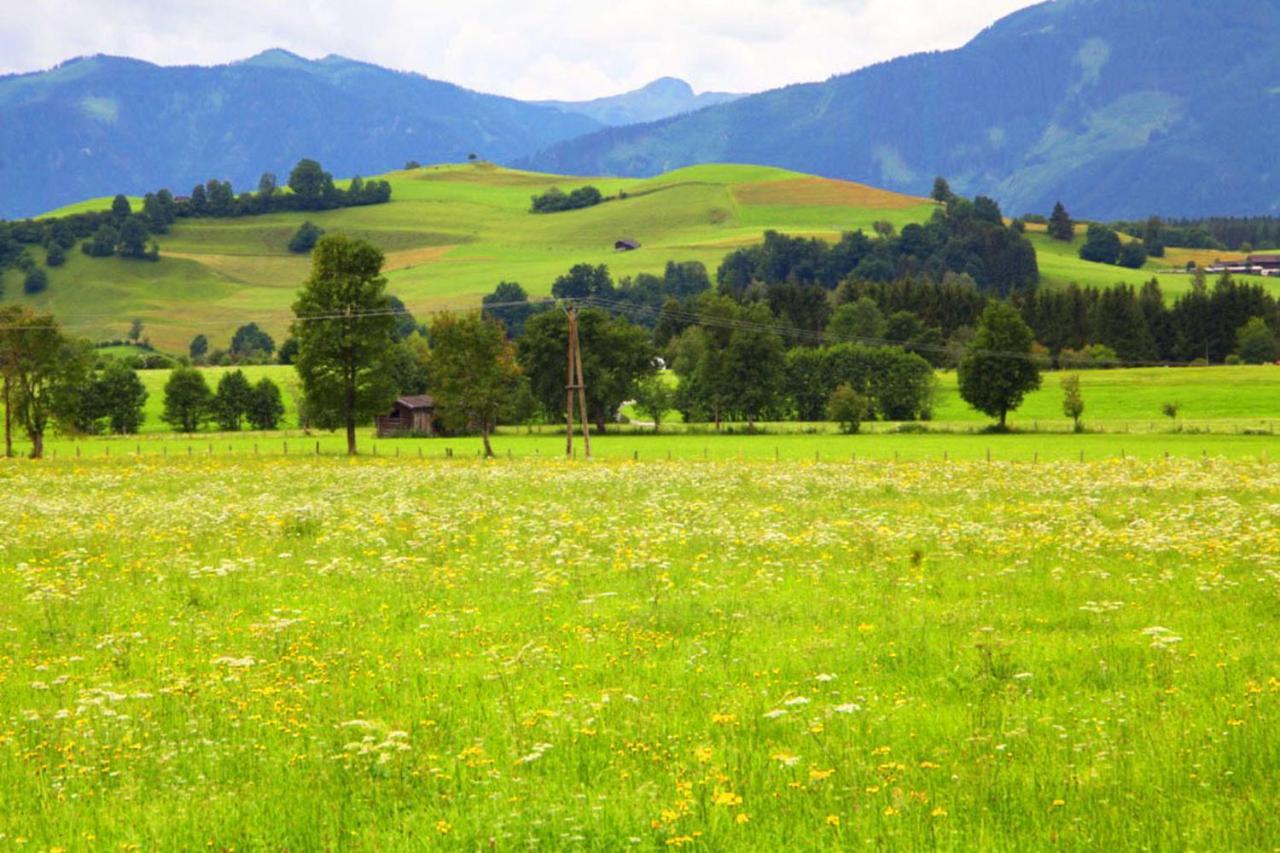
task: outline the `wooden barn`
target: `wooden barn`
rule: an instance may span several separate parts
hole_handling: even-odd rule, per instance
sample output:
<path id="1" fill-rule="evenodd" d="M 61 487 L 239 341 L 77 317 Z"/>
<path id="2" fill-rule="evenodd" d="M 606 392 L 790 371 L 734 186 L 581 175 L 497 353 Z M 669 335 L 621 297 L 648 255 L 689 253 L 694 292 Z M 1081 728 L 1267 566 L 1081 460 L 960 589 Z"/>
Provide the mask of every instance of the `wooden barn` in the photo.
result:
<path id="1" fill-rule="evenodd" d="M 379 438 L 415 435 L 431 436 L 436 434 L 434 419 L 435 401 L 430 395 L 413 395 L 398 398 L 389 415 L 376 416 L 376 431 Z"/>

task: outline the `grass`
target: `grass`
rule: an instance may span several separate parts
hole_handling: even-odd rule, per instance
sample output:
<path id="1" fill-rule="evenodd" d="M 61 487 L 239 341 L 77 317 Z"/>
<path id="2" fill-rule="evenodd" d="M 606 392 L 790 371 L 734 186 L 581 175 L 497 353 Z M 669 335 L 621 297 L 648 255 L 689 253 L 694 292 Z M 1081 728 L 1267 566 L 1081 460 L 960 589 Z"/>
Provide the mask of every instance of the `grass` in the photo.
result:
<path id="1" fill-rule="evenodd" d="M 259 459 L 214 457 L 0 462 L 0 620 L 0 842 L 32 848 L 345 848 L 836 849 L 865 843 L 900 849 L 1268 849 L 1280 832 L 1280 664 L 1280 541 L 1274 530 L 1280 467 L 1253 459 L 1062 462 L 613 462 Z"/>
<path id="2" fill-rule="evenodd" d="M 57 313 L 72 331 L 99 340 L 123 337 L 134 317 L 143 319 L 153 344 L 169 353 L 182 353 L 195 334 L 207 334 L 214 346 L 225 346 L 236 327 L 253 320 L 281 341 L 286 334 L 296 290 L 309 272 L 309 259 L 288 253 L 286 243 L 303 219 L 373 241 L 386 252 L 389 289 L 420 315 L 443 308 L 474 305 L 500 281 L 519 281 L 535 297 L 549 294 L 553 280 L 575 263 L 608 264 L 615 278 L 660 272 L 668 261 L 701 260 L 713 274 L 728 250 L 757 242 L 765 229 L 835 239 L 842 230 L 870 229 L 875 220 L 886 220 L 898 227 L 928 219 L 934 203 L 848 182 L 823 179 L 768 167 L 717 164 L 685 168 L 651 179 L 567 177 L 515 171 L 482 163 L 431 167 L 383 176 L 394 185 L 390 204 L 325 212 L 280 214 L 242 219 L 182 221 L 159 240 L 163 257 L 158 263 L 92 259 L 70 251 L 66 265 L 51 271 L 49 291 L 36 297 L 23 297 L 19 273 L 11 271 L 1 277 L 6 297 Z M 1031 226 L 1046 287 L 1075 281 L 1093 287 L 1123 281 L 1138 285 L 1160 269 L 1154 261 L 1146 270 L 1134 271 L 1083 262 L 1075 255 L 1079 247 L 1050 240 Z M 549 215 L 529 214 L 529 197 L 552 186 L 568 188 L 593 183 L 608 195 L 628 195 L 585 210 Z M 1162 282 L 1171 296 L 1188 287 L 1187 276 L 1163 276 Z M 615 254 L 612 244 L 622 236 L 640 240 L 639 251 Z M 75 210 L 106 208 L 108 198 L 73 206 Z"/>
<path id="3" fill-rule="evenodd" d="M 1060 373 L 1044 373 L 1041 389 L 1029 395 L 1009 422 L 1022 435 L 994 436 L 982 434 L 991 419 L 969 408 L 958 395 L 954 373 L 939 373 L 933 421 L 905 427 L 929 431 L 926 435 L 901 434 L 904 424 L 866 423 L 861 436 L 839 436 L 831 423 L 761 423 L 757 435 L 747 434 L 744 424 L 729 424 L 727 434 L 715 435 L 707 424 L 684 425 L 673 411 L 657 437 L 644 425 L 619 425 L 612 434 L 592 439 L 596 453 L 609 458 L 642 458 L 726 459 L 739 458 L 844 459 L 855 455 L 882 459 L 984 458 L 988 451 L 1005 460 L 1059 459 L 1134 456 L 1146 457 L 1215 455 L 1238 456 L 1280 455 L 1280 369 L 1270 365 L 1175 369 L 1151 368 L 1080 372 L 1085 407 L 1084 422 L 1091 435 L 1070 435 L 1071 423 L 1061 412 Z M 61 457 L 180 456 L 188 454 L 283 455 L 289 442 L 293 453 L 336 455 L 346 450 L 343 437 L 333 433 L 304 434 L 297 429 L 295 370 L 290 366 L 201 367 L 212 390 L 227 371 L 241 369 L 252 384 L 265 376 L 280 386 L 286 410 L 280 433 L 218 433 L 205 431 L 192 436 L 172 435 L 162 420 L 164 389 L 169 370 L 147 370 L 138 372 L 148 393 L 141 436 L 77 438 L 49 435 L 48 449 Z M 479 450 L 478 438 L 376 441 L 366 428 L 361 439 L 366 451 L 390 455 L 439 457 L 449 449 L 469 458 Z M 555 457 L 563 454 L 563 435 L 554 427 L 504 427 L 498 450 L 519 457 Z M 1166 418 L 1160 410 L 1169 401 L 1181 407 L 1176 421 Z M 639 418 L 630 407 L 623 407 L 629 418 Z M 19 451 L 27 446 L 19 437 Z"/>
<path id="4" fill-rule="evenodd" d="M 1223 366 L 1199 368 L 1147 368 L 1080 372 L 1081 388 L 1086 404 L 1085 421 L 1105 430 L 1136 429 L 1154 422 L 1158 428 L 1172 428 L 1160 411 L 1166 401 L 1181 404 L 1180 420 L 1204 427 L 1216 422 L 1223 428 L 1268 419 L 1280 419 L 1280 369 L 1273 366 Z M 1029 395 L 1010 421 L 1016 427 L 1033 428 L 1042 422 L 1046 427 L 1065 428 L 1066 422 L 1061 410 L 1060 373 L 1044 373 L 1041 389 Z M 966 428 L 985 423 L 989 419 L 972 409 L 959 396 L 954 372 L 939 373 L 933 425 L 945 428 L 954 424 Z M 169 374 L 165 369 L 139 372 L 150 395 L 145 410 L 144 432 L 162 432 L 163 390 Z M 296 425 L 296 404 L 288 389 L 296 382 L 296 372 L 289 366 L 267 365 L 242 367 L 251 383 L 268 376 L 285 391 L 286 424 Z M 223 373 L 236 368 L 203 367 L 210 388 L 215 388 Z"/>

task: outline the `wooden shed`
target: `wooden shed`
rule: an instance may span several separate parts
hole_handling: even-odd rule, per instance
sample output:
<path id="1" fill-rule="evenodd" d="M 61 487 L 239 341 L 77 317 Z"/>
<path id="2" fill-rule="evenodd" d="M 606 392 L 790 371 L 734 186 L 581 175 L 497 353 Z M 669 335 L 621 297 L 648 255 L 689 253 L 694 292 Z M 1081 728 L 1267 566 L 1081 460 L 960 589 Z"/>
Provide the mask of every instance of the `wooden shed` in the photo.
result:
<path id="1" fill-rule="evenodd" d="M 435 436 L 434 412 L 435 406 L 434 399 L 428 395 L 412 395 L 398 398 L 390 414 L 377 416 L 376 421 L 377 436 L 383 438 L 412 435 Z"/>

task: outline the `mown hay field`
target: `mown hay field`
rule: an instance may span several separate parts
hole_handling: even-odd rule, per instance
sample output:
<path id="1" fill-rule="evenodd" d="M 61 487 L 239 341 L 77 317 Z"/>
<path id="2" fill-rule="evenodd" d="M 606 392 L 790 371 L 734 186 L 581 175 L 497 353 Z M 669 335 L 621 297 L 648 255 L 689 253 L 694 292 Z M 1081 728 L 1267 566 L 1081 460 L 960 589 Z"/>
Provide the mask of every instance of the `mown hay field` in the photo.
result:
<path id="1" fill-rule="evenodd" d="M 27 849 L 361 848 L 824 849 L 837 847 L 1271 849 L 1280 835 L 1280 465 L 1255 458 L 1040 463 L 972 462 L 583 462 L 198 458 L 0 463 L 0 844 Z"/>

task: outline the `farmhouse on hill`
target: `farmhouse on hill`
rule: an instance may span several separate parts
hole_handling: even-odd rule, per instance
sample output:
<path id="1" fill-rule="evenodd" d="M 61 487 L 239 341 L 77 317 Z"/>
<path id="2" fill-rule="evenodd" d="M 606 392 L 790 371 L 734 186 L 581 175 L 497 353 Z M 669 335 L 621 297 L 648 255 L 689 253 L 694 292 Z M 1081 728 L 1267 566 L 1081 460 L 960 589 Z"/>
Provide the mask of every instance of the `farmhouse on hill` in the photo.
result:
<path id="1" fill-rule="evenodd" d="M 633 251 L 640 248 L 640 244 L 637 240 L 630 238 L 622 238 L 615 241 L 614 247 L 615 251 Z"/>
<path id="2" fill-rule="evenodd" d="M 411 395 L 398 398 L 389 414 L 376 416 L 376 431 L 379 438 L 415 435 L 432 436 L 436 434 L 434 421 L 435 409 L 435 400 L 429 395 Z"/>

